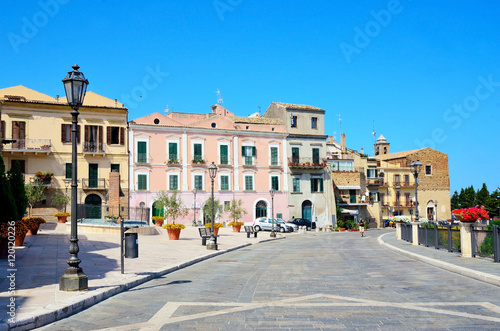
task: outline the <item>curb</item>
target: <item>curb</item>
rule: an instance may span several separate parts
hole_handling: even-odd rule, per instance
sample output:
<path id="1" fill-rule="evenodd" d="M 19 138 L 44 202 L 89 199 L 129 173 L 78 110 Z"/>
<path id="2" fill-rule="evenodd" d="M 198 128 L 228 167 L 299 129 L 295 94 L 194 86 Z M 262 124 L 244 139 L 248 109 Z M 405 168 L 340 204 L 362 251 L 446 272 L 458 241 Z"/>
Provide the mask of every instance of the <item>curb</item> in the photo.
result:
<path id="1" fill-rule="evenodd" d="M 195 259 L 184 262 L 164 270 L 155 271 L 145 276 L 138 276 L 125 284 L 117 285 L 103 291 L 96 290 L 89 298 L 88 296 L 81 298 L 76 297 L 69 298 L 60 304 L 48 306 L 34 311 L 33 316 L 18 320 L 13 323 L 7 323 L 0 326 L 0 331 L 15 330 L 29 330 L 46 325 L 78 313 L 115 295 L 130 289 L 151 280 L 195 264 L 208 259 L 249 246 L 279 239 L 283 239 L 287 237 L 281 237 L 261 240 L 255 243 L 248 243 L 212 253 Z M 81 296 L 86 296 L 84 291 Z"/>
<path id="2" fill-rule="evenodd" d="M 408 257 L 448 271 L 496 286 L 500 286 L 500 277 L 498 276 L 475 270 L 464 267 L 459 266 L 446 262 L 437 260 L 432 258 L 407 251 L 394 246 L 383 241 L 382 237 L 386 235 L 390 235 L 390 233 L 385 233 L 387 234 L 380 235 L 377 239 L 380 244 L 385 246 L 390 249 Z"/>

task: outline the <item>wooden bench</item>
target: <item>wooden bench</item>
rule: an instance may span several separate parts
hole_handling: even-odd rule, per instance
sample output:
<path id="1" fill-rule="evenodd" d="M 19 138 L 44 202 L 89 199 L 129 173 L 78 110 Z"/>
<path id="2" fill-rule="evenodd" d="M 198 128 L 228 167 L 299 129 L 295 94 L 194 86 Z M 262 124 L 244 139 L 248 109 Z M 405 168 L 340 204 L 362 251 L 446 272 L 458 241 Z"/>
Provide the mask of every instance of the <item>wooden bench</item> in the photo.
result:
<path id="1" fill-rule="evenodd" d="M 247 234 L 247 238 L 250 238 L 250 234 L 254 233 L 254 238 L 257 238 L 257 231 L 252 227 L 254 226 L 244 226 L 245 231 Z"/>
<path id="2" fill-rule="evenodd" d="M 198 227 L 200 236 L 202 239 L 202 245 L 204 245 L 205 247 L 207 239 L 211 239 L 210 238 L 212 235 L 211 228 L 203 227 Z M 217 242 L 217 237 L 219 236 L 215 236 L 215 245 Z"/>

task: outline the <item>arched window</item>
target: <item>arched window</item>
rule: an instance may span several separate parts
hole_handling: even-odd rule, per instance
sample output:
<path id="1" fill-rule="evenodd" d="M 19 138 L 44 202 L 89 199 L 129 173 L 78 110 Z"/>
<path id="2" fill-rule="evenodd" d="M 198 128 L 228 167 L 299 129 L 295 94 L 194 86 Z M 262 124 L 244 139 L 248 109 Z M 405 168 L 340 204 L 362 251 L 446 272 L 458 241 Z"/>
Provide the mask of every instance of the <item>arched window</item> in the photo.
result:
<path id="1" fill-rule="evenodd" d="M 267 203 L 264 201 L 261 200 L 257 202 L 255 212 L 256 218 L 263 217 L 267 217 Z"/>

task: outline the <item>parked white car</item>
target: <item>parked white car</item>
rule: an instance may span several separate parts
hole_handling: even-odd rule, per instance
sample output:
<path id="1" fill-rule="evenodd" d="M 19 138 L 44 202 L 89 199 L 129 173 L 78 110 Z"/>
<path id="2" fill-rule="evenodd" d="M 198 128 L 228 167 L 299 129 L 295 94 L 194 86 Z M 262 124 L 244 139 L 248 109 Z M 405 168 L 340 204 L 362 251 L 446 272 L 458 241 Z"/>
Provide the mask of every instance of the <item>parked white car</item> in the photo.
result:
<path id="1" fill-rule="evenodd" d="M 257 218 L 253 223 L 254 230 L 258 232 L 259 231 L 263 230 L 268 231 L 272 231 L 273 229 L 273 223 L 274 225 L 274 229 L 275 231 L 284 232 L 292 232 L 294 228 L 288 225 L 284 222 L 285 221 L 279 219 L 274 221 L 270 219 L 265 217 L 260 217 L 262 218 Z"/>

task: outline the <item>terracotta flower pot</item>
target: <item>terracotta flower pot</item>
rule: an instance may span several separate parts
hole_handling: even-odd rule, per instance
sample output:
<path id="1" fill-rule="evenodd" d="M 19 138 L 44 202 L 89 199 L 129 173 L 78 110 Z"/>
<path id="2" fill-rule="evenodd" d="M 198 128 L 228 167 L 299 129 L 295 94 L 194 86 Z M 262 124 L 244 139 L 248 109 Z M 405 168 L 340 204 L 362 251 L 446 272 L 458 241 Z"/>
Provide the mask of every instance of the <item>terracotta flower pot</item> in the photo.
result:
<path id="1" fill-rule="evenodd" d="M 67 219 L 68 216 L 57 216 L 58 220 L 58 223 L 66 223 Z"/>
<path id="2" fill-rule="evenodd" d="M 241 225 L 233 225 L 233 232 L 240 232 L 241 228 Z"/>
<path id="3" fill-rule="evenodd" d="M 218 235 L 219 228 L 218 227 L 214 227 L 214 234 L 215 236 Z"/>
<path id="4" fill-rule="evenodd" d="M 32 227 L 32 228 L 28 230 L 27 235 L 37 235 L 37 233 L 39 229 L 40 223 L 35 223 L 37 224 Z"/>
<path id="5" fill-rule="evenodd" d="M 158 227 L 162 227 L 163 223 L 163 220 L 155 220 L 155 225 Z"/>
<path id="6" fill-rule="evenodd" d="M 26 234 L 22 235 L 16 235 L 15 238 L 15 246 L 17 247 L 22 246 L 25 238 Z"/>
<path id="7" fill-rule="evenodd" d="M 181 229 L 167 229 L 168 234 L 169 238 L 169 240 L 178 240 L 180 236 Z"/>
<path id="8" fill-rule="evenodd" d="M 339 228 L 339 230 L 338 228 L 339 232 L 345 232 L 346 229 L 344 228 Z"/>

